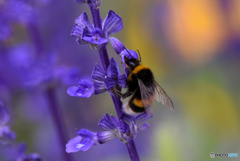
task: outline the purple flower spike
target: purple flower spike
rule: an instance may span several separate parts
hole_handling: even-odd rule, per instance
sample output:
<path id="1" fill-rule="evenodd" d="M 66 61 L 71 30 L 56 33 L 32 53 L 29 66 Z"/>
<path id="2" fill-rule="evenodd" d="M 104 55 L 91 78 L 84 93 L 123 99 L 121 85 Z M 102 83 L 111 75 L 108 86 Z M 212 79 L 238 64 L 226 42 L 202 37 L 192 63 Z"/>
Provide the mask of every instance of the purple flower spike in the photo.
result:
<path id="1" fill-rule="evenodd" d="M 122 30 L 123 27 L 122 18 L 115 13 L 114 11 L 110 10 L 102 25 L 103 27 L 103 33 L 105 34 L 105 38 L 109 38 L 110 35 L 117 33 Z"/>
<path id="2" fill-rule="evenodd" d="M 89 82 L 85 80 L 81 80 L 79 83 L 79 86 L 73 86 L 68 88 L 67 93 L 71 96 L 80 97 L 84 97 L 89 98 L 93 93 L 94 95 L 94 88 L 93 83 Z"/>
<path id="3" fill-rule="evenodd" d="M 136 137 L 137 132 L 139 131 L 146 130 L 150 127 L 147 123 L 143 123 L 142 121 L 146 121 L 150 117 L 145 113 L 141 115 L 138 117 L 134 117 L 123 113 L 120 121 L 115 117 L 114 116 L 110 116 L 106 113 L 101 120 L 99 122 L 98 126 L 108 131 L 97 132 L 97 133 L 90 131 L 86 129 L 82 129 L 77 132 L 79 136 L 74 138 L 70 140 L 66 146 L 66 151 L 67 153 L 71 153 L 76 152 L 81 150 L 84 151 L 88 150 L 92 145 L 96 145 L 105 143 L 115 138 L 116 137 L 120 139 L 123 143 L 127 143 L 128 140 L 133 138 Z M 84 138 L 83 140 L 81 139 Z"/>

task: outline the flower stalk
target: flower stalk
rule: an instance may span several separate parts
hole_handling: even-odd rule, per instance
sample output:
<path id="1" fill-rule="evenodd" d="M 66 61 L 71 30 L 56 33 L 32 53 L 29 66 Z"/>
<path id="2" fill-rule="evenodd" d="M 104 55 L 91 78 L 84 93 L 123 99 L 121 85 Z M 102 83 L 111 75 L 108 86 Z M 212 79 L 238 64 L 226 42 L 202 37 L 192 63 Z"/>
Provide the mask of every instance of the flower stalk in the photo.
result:
<path id="1" fill-rule="evenodd" d="M 63 119 L 61 118 L 63 118 L 59 110 L 59 105 L 58 105 L 55 93 L 54 88 L 50 87 L 48 87 L 46 91 L 46 96 L 49 106 L 50 113 L 52 118 L 53 118 L 54 124 L 56 125 L 57 133 L 59 137 L 59 142 L 60 140 L 61 147 L 65 147 L 65 143 L 67 142 L 66 135 L 64 132 L 65 130 L 64 122 L 62 121 Z M 64 160 L 67 161 L 72 161 L 72 160 L 71 156 L 67 153 L 65 152 L 64 148 L 60 148 L 62 152 L 61 152 L 64 156 Z"/>
<path id="2" fill-rule="evenodd" d="M 64 147 L 67 140 L 66 134 L 65 132 L 66 130 L 63 119 L 58 103 L 54 89 L 55 88 L 50 85 L 46 87 L 46 91 L 45 94 L 47 101 L 49 105 L 49 109 L 51 116 L 52 119 L 56 127 L 57 134 L 59 138 L 59 140 L 61 147 Z M 27 23 L 27 25 L 28 33 L 34 45 L 37 56 L 39 58 L 41 57 L 44 51 L 44 47 L 42 39 L 40 33 L 39 29 L 36 23 Z M 73 161 L 72 157 L 69 154 L 65 153 L 65 152 L 64 148 L 60 148 L 63 155 L 65 161 Z"/>
<path id="3" fill-rule="evenodd" d="M 101 20 L 99 8 L 96 8 L 95 6 L 95 2 L 94 4 L 92 0 L 88 1 L 88 4 L 92 14 L 93 23 L 95 28 L 98 28 L 102 29 L 102 20 Z M 107 42 L 106 44 L 102 44 L 99 50 L 98 50 L 103 68 L 106 72 L 108 67 L 110 63 L 109 62 L 109 58 L 108 53 L 106 48 Z M 131 161 L 140 161 L 140 159 L 133 139 L 129 139 L 127 143 L 126 143 L 129 155 L 131 159 Z M 121 116 L 122 110 L 122 101 L 119 99 L 121 98 L 114 95 L 111 95 L 116 111 L 118 118 L 122 117 Z"/>

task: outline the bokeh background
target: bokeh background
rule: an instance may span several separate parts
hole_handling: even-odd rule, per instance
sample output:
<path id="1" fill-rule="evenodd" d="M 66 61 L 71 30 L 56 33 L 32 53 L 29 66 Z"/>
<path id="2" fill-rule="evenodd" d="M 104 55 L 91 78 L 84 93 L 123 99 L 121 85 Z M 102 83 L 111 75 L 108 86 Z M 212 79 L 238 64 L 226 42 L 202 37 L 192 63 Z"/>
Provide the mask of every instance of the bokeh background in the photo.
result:
<path id="1" fill-rule="evenodd" d="M 151 68 L 157 81 L 165 90 L 171 98 L 175 106 L 175 111 L 170 111 L 160 103 L 154 102 L 154 117 L 147 122 L 152 126 L 148 131 L 140 132 L 135 140 L 138 152 L 143 161 L 191 161 L 226 160 L 230 158 L 210 158 L 210 152 L 221 153 L 240 153 L 240 84 L 240 0 L 161 0 L 103 0 L 100 10 L 103 20 L 107 14 L 109 10 L 113 10 L 123 18 L 124 29 L 115 35 L 127 48 L 140 51 L 143 63 Z M 64 161 L 61 152 L 62 147 L 59 143 L 55 125 L 50 115 L 46 93 L 46 86 L 53 86 L 56 96 L 66 127 L 69 140 L 76 136 L 76 130 L 84 128 L 97 132 L 103 130 L 97 126 L 99 121 L 105 113 L 116 115 L 112 100 L 107 93 L 86 98 L 71 97 L 66 92 L 68 87 L 75 85 L 81 78 L 89 78 L 95 63 L 101 64 L 97 51 L 93 50 L 87 45 L 78 45 L 70 33 L 74 24 L 74 20 L 85 10 L 91 18 L 87 5 L 79 5 L 73 0 L 23 1 L 27 6 L 23 5 L 19 12 L 22 16 L 19 20 L 13 19 L 6 21 L 0 18 L 1 22 L 0 85 L 0 99 L 4 104 L 12 118 L 9 124 L 17 136 L 17 142 L 27 142 L 27 153 L 38 152 L 44 160 L 49 161 L 53 160 Z M 119 161 L 130 160 L 126 147 L 117 138 L 103 145 L 95 146 L 85 152 L 80 152 L 72 154 L 76 161 Z M 32 69 L 32 65 L 27 64 L 33 59 L 44 62 L 46 67 L 53 69 L 58 66 L 78 69 L 80 74 L 72 83 L 62 83 L 63 76 L 49 76 L 40 81 L 39 75 L 50 75 L 48 69 L 30 76 L 31 82 L 38 81 L 30 87 L 26 87 L 24 83 L 25 78 L 24 71 Z M 35 24 L 39 30 L 43 44 L 40 50 L 36 51 L 29 30 L 28 21 L 25 17 L 30 17 L 30 24 Z M 117 60 L 122 71 L 120 59 L 109 43 L 108 47 L 109 55 Z M 2 18 L 6 13 L 6 8 L 9 2 L 0 0 L 0 9 Z M 46 56 L 51 55 L 54 60 L 39 59 L 37 51 Z M 15 8 L 10 7 L 7 11 L 15 12 Z M 240 157 L 230 159 L 237 161 Z M 4 24 L 9 27 L 4 28 Z"/>

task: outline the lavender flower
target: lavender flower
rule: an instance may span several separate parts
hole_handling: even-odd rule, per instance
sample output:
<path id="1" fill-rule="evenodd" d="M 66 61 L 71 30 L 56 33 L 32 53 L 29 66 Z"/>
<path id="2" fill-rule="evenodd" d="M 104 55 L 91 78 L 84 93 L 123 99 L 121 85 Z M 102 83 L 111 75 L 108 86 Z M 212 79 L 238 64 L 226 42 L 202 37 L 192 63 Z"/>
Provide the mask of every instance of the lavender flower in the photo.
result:
<path id="1" fill-rule="evenodd" d="M 111 92 L 112 89 L 119 85 L 120 86 L 124 88 L 126 88 L 126 77 L 125 75 L 121 75 L 116 61 L 115 61 L 113 57 L 110 61 L 110 64 L 107 69 L 107 72 L 104 71 L 100 66 L 96 64 L 93 70 L 92 74 L 92 78 L 94 81 L 94 83 L 92 83 L 86 80 L 82 80 L 79 82 L 79 86 L 73 86 L 68 88 L 67 93 L 71 96 L 81 97 L 85 97 L 87 98 L 91 96 L 93 94 L 99 94 L 104 92 L 107 91 Z"/>
<path id="2" fill-rule="evenodd" d="M 118 32 L 123 28 L 122 20 L 121 17 L 120 17 L 112 11 L 109 11 L 109 12 L 102 24 L 102 29 L 96 28 L 94 28 L 94 27 L 89 20 L 87 15 L 84 11 L 75 21 L 75 25 L 76 24 L 73 28 L 71 35 L 77 37 L 77 42 L 80 44 L 90 43 L 91 45 L 96 47 L 99 48 L 98 44 L 99 45 L 106 43 L 108 43 L 108 40 L 109 36 Z"/>
<path id="3" fill-rule="evenodd" d="M 153 116 L 149 116 L 145 113 L 144 113 L 136 117 L 133 117 L 125 114 L 122 116 L 122 120 L 119 121 L 117 118 L 111 115 L 105 114 L 101 120 L 99 122 L 98 126 L 108 131 L 97 132 L 97 133 L 90 131 L 86 129 L 82 129 L 76 133 L 80 136 L 78 136 L 70 140 L 66 146 L 66 152 L 69 153 L 73 153 L 81 150 L 84 151 L 88 150 L 91 146 L 96 145 L 103 144 L 115 138 L 116 137 L 120 139 L 123 143 L 127 143 L 129 139 L 135 138 L 138 131 L 148 130 L 147 129 L 151 126 L 146 123 L 143 123 L 146 121 L 152 117 Z"/>
<path id="4" fill-rule="evenodd" d="M 109 58 L 106 46 L 107 46 L 108 42 L 109 36 L 120 31 L 123 28 L 122 19 L 112 11 L 109 12 L 107 16 L 103 22 L 100 16 L 99 8 L 101 4 L 101 0 L 75 0 L 79 3 L 87 3 L 91 11 L 94 27 L 90 22 L 85 12 L 78 17 L 75 21 L 76 24 L 73 29 L 71 35 L 77 37 L 77 42 L 80 44 L 86 43 L 90 43 L 90 46 L 94 49 L 98 49 L 99 55 L 102 63 L 103 69 L 98 65 L 95 65 L 92 75 L 94 90 L 94 94 L 98 94 L 107 91 L 109 92 L 112 98 L 118 117 L 120 117 L 122 112 L 122 102 L 118 96 L 111 93 L 112 89 L 122 90 L 120 87 L 126 87 L 126 77 L 128 74 L 125 66 L 126 75 L 120 75 L 120 74 L 116 61 L 112 58 L 109 62 Z M 136 135 L 139 130 L 145 130 L 150 126 L 147 124 L 141 124 L 145 121 L 150 118 L 149 116 L 135 117 L 122 115 L 123 119 L 119 121 L 116 117 L 110 116 L 106 114 L 99 122 L 99 126 L 107 130 L 107 131 L 95 133 L 85 129 L 83 129 L 78 132 L 78 136 L 69 141 L 66 146 L 66 150 L 68 153 L 75 152 L 82 150 L 85 151 L 89 149 L 92 145 L 102 144 L 113 139 L 113 138 L 118 137 L 122 142 L 126 143 L 130 157 L 132 161 L 140 161 L 133 139 Z M 124 63 L 124 57 L 133 58 L 138 58 L 137 53 L 133 51 L 127 51 L 126 49 L 118 39 L 110 38 L 115 50 L 121 57 Z M 81 90 L 81 86 L 77 88 L 75 87 L 71 87 L 71 95 L 78 96 L 85 96 L 87 90 Z M 92 90 L 92 84 L 88 83 L 89 87 L 86 82 L 86 86 Z M 128 54 L 128 52 L 132 53 L 134 54 Z"/>

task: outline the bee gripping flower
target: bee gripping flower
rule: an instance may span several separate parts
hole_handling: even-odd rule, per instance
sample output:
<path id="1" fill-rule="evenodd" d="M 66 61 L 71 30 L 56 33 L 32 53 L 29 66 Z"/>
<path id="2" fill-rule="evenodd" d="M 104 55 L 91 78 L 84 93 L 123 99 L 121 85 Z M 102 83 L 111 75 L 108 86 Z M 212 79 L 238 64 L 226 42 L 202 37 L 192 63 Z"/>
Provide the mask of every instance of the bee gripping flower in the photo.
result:
<path id="1" fill-rule="evenodd" d="M 118 39 L 114 37 L 111 37 L 109 38 L 113 48 L 120 57 L 121 57 L 122 61 L 123 62 L 125 63 L 125 61 L 124 57 L 127 57 L 129 59 L 138 59 L 138 55 L 135 51 L 127 49 L 126 48 Z M 123 65 L 125 72 L 126 76 L 128 75 L 129 71 L 127 69 L 125 64 L 124 64 Z"/>
<path id="2" fill-rule="evenodd" d="M 127 49 L 126 48 L 118 39 L 114 37 L 111 37 L 109 38 L 113 48 L 116 52 L 122 59 L 123 62 L 125 62 L 124 60 L 124 56 L 125 56 L 129 59 L 138 59 L 138 55 L 135 51 Z"/>

